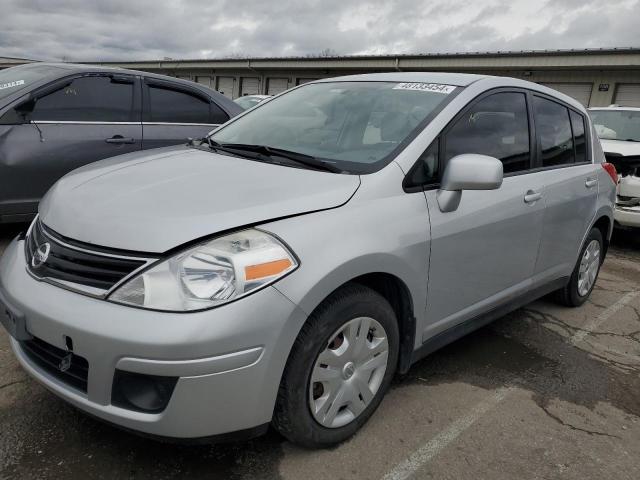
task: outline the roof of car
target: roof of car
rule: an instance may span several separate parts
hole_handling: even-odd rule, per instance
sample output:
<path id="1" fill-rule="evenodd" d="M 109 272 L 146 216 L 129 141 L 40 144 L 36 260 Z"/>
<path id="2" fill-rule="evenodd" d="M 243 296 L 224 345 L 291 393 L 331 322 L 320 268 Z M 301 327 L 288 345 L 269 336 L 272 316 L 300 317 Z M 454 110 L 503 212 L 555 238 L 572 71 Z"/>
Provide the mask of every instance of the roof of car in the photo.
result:
<path id="1" fill-rule="evenodd" d="M 401 82 L 418 82 L 444 84 L 465 87 L 479 80 L 491 77 L 487 75 L 437 72 L 393 72 L 391 73 L 379 73 L 352 75 L 318 80 L 315 82 L 332 81 L 378 81 Z"/>

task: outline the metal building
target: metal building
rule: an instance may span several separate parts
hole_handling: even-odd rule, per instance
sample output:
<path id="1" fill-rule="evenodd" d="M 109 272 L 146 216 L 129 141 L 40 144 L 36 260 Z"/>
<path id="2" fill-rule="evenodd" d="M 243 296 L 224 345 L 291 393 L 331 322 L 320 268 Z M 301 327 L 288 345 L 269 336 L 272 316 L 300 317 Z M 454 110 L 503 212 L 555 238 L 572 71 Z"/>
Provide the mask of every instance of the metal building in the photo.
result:
<path id="1" fill-rule="evenodd" d="M 588 106 L 606 106 L 614 103 L 623 105 L 640 107 L 640 47 L 634 48 L 478 53 L 361 56 L 265 58 L 237 58 L 229 59 L 108 62 L 104 64 L 171 75 L 205 84 L 232 98 L 252 94 L 276 94 L 294 86 L 319 78 L 358 73 L 401 71 L 446 71 L 491 74 L 517 77 L 544 84 L 568 94 Z M 21 60 L 0 58 L 0 67 L 13 65 Z"/>

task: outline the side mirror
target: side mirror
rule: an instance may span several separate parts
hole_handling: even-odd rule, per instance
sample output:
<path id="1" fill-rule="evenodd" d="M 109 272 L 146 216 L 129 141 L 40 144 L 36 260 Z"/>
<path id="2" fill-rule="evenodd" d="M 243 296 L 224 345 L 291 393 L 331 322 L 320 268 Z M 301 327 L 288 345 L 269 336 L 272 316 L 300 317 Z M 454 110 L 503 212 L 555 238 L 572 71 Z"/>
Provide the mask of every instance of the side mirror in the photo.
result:
<path id="1" fill-rule="evenodd" d="M 503 180 L 503 166 L 501 161 L 493 157 L 477 154 L 463 154 L 450 159 L 443 174 L 440 190 L 436 193 L 441 212 L 451 212 L 458 208 L 463 190 L 492 190 L 500 188 Z"/>

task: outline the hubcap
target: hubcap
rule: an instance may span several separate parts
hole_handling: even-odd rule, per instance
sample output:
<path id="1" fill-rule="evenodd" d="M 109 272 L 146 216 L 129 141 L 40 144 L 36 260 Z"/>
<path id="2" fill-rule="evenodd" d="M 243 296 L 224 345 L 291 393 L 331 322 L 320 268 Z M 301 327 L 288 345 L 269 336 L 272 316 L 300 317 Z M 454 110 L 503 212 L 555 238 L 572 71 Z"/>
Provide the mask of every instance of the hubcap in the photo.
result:
<path id="1" fill-rule="evenodd" d="M 323 426 L 329 428 L 337 428 L 348 424 L 360 415 L 374 398 L 382 383 L 388 362 L 388 341 L 385 330 L 380 323 L 370 317 L 360 317 L 347 322 L 331 336 L 324 350 L 320 352 L 314 364 L 309 385 L 309 405 L 314 419 Z"/>
<path id="2" fill-rule="evenodd" d="M 598 273 L 600 262 L 600 243 L 596 240 L 592 240 L 585 250 L 580 262 L 578 280 L 578 294 L 583 297 L 589 293 L 595 282 Z"/>

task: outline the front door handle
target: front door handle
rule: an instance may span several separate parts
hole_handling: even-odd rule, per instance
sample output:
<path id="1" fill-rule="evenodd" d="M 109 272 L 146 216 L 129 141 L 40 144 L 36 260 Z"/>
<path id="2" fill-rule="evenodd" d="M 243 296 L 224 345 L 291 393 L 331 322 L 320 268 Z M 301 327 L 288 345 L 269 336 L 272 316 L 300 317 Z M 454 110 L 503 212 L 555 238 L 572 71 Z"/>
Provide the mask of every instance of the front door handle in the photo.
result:
<path id="1" fill-rule="evenodd" d="M 530 204 L 534 203 L 541 199 L 542 197 L 542 193 L 534 191 L 535 190 L 528 190 L 525 195 L 524 198 L 524 202 Z"/>
<path id="2" fill-rule="evenodd" d="M 597 185 L 597 179 L 593 178 L 587 178 L 587 180 L 585 182 L 585 187 L 587 188 L 591 188 Z"/>
<path id="3" fill-rule="evenodd" d="M 114 135 L 113 137 L 105 139 L 106 144 L 107 143 L 114 144 L 134 144 L 136 139 L 129 137 L 126 138 L 121 135 Z"/>

